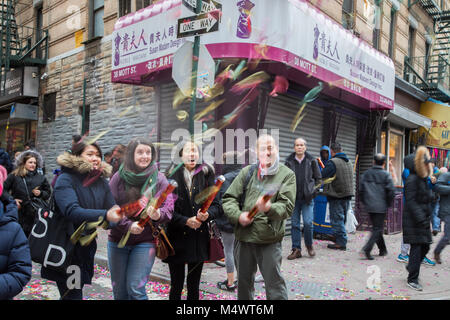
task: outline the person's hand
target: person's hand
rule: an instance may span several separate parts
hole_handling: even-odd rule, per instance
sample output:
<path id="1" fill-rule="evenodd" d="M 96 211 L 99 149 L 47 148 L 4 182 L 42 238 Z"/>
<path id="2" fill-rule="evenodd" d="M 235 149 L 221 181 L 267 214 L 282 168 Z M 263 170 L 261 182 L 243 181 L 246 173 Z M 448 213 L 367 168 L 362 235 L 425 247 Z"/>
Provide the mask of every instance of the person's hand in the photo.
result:
<path id="1" fill-rule="evenodd" d="M 432 184 L 435 184 L 437 180 L 435 176 L 431 176 L 430 179 Z"/>
<path id="2" fill-rule="evenodd" d="M 271 203 L 272 204 L 270 200 L 266 202 L 263 201 L 263 197 L 262 196 L 257 200 L 256 205 L 258 209 L 258 212 L 264 212 L 264 213 L 269 211 L 271 207 Z"/>
<path id="3" fill-rule="evenodd" d="M 209 213 L 208 212 L 202 213 L 200 209 L 199 209 L 197 213 L 197 219 L 203 222 L 207 220 L 209 216 Z"/>
<path id="4" fill-rule="evenodd" d="M 138 221 L 135 222 L 134 221 L 130 227 L 130 231 L 132 235 L 133 234 L 137 235 L 143 232 L 144 228 L 139 226 Z"/>
<path id="5" fill-rule="evenodd" d="M 17 207 L 19 208 L 17 209 L 21 209 L 21 206 L 22 200 L 18 199 L 15 199 Z"/>
<path id="6" fill-rule="evenodd" d="M 118 205 L 115 205 L 109 209 L 106 216 L 107 221 L 115 223 L 119 222 L 122 218 L 122 216 L 123 215 L 119 214 L 120 208 Z"/>
<path id="7" fill-rule="evenodd" d="M 158 210 L 154 210 L 154 207 L 150 205 L 148 209 L 147 210 L 147 214 L 152 220 L 157 221 L 159 220 L 161 216 L 159 208 Z"/>
<path id="8" fill-rule="evenodd" d="M 249 225 L 253 222 L 254 218 L 249 218 L 248 216 L 249 212 L 247 211 L 244 212 L 243 211 L 239 217 L 239 223 L 244 227 L 248 226 Z"/>
<path id="9" fill-rule="evenodd" d="M 38 188 L 40 187 L 36 187 L 36 188 L 32 190 L 33 195 L 37 197 L 41 194 L 41 192 Z"/>
<path id="10" fill-rule="evenodd" d="M 186 223 L 186 225 L 192 229 L 196 230 L 198 228 L 201 226 L 201 222 L 197 220 L 197 217 L 195 216 L 190 218 L 189 218 Z"/>

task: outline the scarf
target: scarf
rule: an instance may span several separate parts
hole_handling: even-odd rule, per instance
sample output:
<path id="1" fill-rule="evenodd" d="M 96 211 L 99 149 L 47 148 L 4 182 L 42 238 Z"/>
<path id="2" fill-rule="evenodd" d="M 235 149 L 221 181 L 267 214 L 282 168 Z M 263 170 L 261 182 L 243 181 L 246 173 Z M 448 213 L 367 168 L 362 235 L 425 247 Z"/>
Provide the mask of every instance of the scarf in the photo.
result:
<path id="1" fill-rule="evenodd" d="M 148 168 L 143 171 L 139 173 L 135 173 L 124 169 L 124 164 L 121 164 L 118 171 L 121 179 L 126 183 L 126 187 L 128 186 L 137 187 L 137 188 L 141 187 L 140 193 L 142 194 L 146 191 L 148 185 L 152 190 L 152 197 L 155 193 L 154 186 L 157 181 L 157 174 L 158 172 L 154 163 L 152 161 Z"/>
<path id="2" fill-rule="evenodd" d="M 98 169 L 93 169 L 95 170 L 90 171 L 87 175 L 83 181 L 83 187 L 87 187 L 94 183 L 97 179 L 101 177 L 103 171 Z"/>
<path id="3" fill-rule="evenodd" d="M 263 168 L 261 167 L 261 163 L 259 163 L 258 168 L 258 179 L 261 180 L 267 175 L 274 175 L 277 173 L 279 165 L 279 154 L 278 154 L 276 159 L 272 166 L 268 168 Z"/>

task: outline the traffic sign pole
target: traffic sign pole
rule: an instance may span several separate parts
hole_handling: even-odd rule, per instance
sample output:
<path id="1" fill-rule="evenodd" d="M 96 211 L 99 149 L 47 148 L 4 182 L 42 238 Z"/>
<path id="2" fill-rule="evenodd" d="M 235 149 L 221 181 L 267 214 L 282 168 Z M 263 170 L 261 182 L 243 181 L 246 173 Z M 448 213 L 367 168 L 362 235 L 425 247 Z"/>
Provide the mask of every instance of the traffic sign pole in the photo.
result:
<path id="1" fill-rule="evenodd" d="M 189 115 L 189 131 L 192 136 L 194 133 L 194 119 L 196 107 L 197 83 L 197 78 L 198 66 L 199 56 L 200 36 L 196 35 L 194 41 L 193 52 L 192 75 L 192 89 L 193 89 Z M 195 13 L 198 14 L 201 12 L 202 4 L 202 0 L 197 0 L 196 11 Z"/>

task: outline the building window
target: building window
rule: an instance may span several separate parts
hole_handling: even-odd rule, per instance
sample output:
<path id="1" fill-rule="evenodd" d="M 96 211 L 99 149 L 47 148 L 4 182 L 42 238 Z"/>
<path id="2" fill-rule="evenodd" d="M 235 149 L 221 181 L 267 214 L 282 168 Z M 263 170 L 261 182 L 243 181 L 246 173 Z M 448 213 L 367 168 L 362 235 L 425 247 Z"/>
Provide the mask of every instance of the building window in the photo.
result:
<path id="1" fill-rule="evenodd" d="M 353 18 L 354 16 L 354 9 L 353 0 L 345 0 L 343 1 L 342 10 L 342 24 L 345 29 L 350 30 L 354 28 Z"/>
<path id="2" fill-rule="evenodd" d="M 42 6 L 36 9 L 36 37 L 35 41 L 37 42 L 42 38 L 43 16 Z M 41 59 L 42 57 L 42 47 L 40 44 L 36 50 L 36 58 Z"/>
<path id="3" fill-rule="evenodd" d="M 43 123 L 51 122 L 55 120 L 56 110 L 56 93 L 52 93 L 44 95 L 43 108 L 43 117 L 42 119 Z"/>
<path id="4" fill-rule="evenodd" d="M 104 0 L 94 0 L 89 2 L 90 6 L 90 38 L 102 37 L 104 34 L 104 23 L 103 19 L 104 15 Z"/>
<path id="5" fill-rule="evenodd" d="M 130 13 L 131 13 L 131 0 L 119 0 L 119 17 L 121 17 L 126 15 Z"/>
<path id="6" fill-rule="evenodd" d="M 85 113 L 83 116 L 83 106 L 80 106 L 79 109 L 79 114 L 81 115 L 82 129 L 82 134 L 84 134 L 89 131 L 90 127 L 90 105 L 85 105 Z"/>
<path id="7" fill-rule="evenodd" d="M 389 38 L 389 42 L 388 53 L 389 57 L 393 59 L 394 52 L 395 34 L 397 15 L 395 10 L 393 9 L 391 9 L 391 18 L 390 25 Z"/>
<path id="8" fill-rule="evenodd" d="M 415 34 L 415 30 L 414 28 L 410 26 L 409 29 L 408 47 L 408 57 L 411 59 L 414 55 L 414 50 Z"/>
<path id="9" fill-rule="evenodd" d="M 142 9 L 151 5 L 152 4 L 152 0 L 136 0 L 136 11 Z"/>
<path id="10" fill-rule="evenodd" d="M 382 12 L 380 4 L 381 0 L 375 0 L 374 4 L 373 21 L 373 46 L 375 49 L 379 49 L 380 35 L 381 24 Z"/>

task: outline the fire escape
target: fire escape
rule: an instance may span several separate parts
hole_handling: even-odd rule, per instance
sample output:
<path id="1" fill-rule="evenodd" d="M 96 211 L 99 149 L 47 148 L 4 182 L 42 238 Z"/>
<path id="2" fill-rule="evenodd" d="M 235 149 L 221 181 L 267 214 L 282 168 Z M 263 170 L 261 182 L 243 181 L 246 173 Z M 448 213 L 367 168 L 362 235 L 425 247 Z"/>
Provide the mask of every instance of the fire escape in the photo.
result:
<path id="1" fill-rule="evenodd" d="M 1 42 L 0 51 L 0 98 L 5 95 L 5 87 L 8 72 L 14 69 L 27 66 L 42 66 L 46 64 L 48 53 L 48 32 L 49 31 L 16 24 L 15 11 L 16 5 L 20 4 L 25 5 L 30 5 L 33 1 L 5 0 L 0 0 L 0 24 L 1 22 L 0 37 Z"/>
<path id="2" fill-rule="evenodd" d="M 433 29 L 434 37 L 431 49 L 428 55 L 423 57 L 405 57 L 404 79 L 413 84 L 428 94 L 431 98 L 445 102 L 450 102 L 450 87 L 449 89 L 450 80 L 450 10 L 442 10 L 435 0 L 418 0 L 408 5 L 410 9 L 414 4 L 419 3 L 422 7 L 433 19 Z"/>

